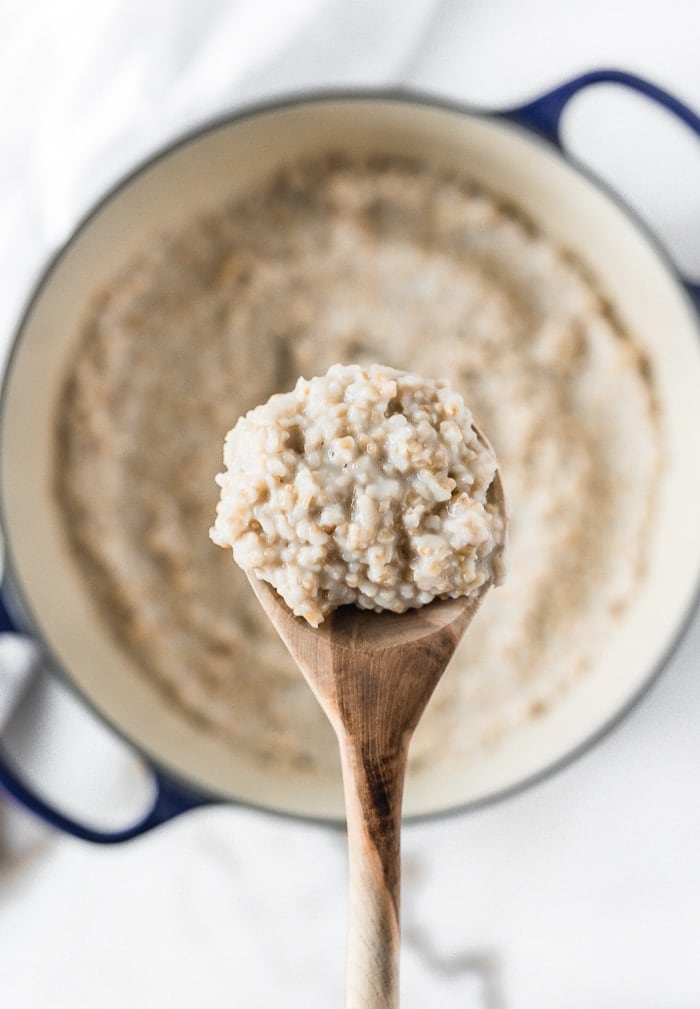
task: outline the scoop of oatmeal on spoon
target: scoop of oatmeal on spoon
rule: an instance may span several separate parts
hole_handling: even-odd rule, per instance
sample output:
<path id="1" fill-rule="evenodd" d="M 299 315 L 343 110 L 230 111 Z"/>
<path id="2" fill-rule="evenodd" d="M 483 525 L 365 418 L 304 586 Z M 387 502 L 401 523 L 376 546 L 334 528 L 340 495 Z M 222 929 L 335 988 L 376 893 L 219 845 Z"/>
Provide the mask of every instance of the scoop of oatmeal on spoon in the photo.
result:
<path id="1" fill-rule="evenodd" d="M 497 470 L 496 456 L 475 427 L 462 398 L 445 379 L 431 380 L 382 366 L 335 365 L 322 377 L 299 379 L 293 391 L 275 396 L 240 419 L 226 437 L 224 452 L 226 471 L 217 478 L 222 492 L 211 537 L 218 545 L 231 547 L 238 566 L 272 585 L 293 612 L 316 627 L 336 608 L 349 603 L 364 609 L 400 613 L 439 598 L 470 596 L 487 581 L 499 581 L 504 528 L 502 511 L 488 498 Z"/>

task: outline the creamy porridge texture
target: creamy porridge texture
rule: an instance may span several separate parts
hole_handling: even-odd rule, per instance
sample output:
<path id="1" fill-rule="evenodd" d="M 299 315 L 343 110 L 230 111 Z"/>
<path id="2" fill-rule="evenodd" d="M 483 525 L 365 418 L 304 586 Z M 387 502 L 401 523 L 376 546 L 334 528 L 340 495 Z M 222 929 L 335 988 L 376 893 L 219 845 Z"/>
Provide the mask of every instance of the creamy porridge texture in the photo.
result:
<path id="1" fill-rule="evenodd" d="M 220 467 L 221 437 L 246 411 L 293 384 L 298 375 L 320 375 L 335 363 L 384 364 L 451 380 L 494 445 L 511 510 L 508 580 L 478 613 L 418 727 L 411 751 L 413 773 L 490 741 L 551 703 L 599 655 L 642 574 L 660 462 L 652 378 L 632 338 L 615 322 L 590 277 L 517 212 L 480 188 L 424 165 L 390 158 L 359 162 L 332 157 L 292 166 L 258 188 L 154 238 L 95 301 L 67 377 L 58 426 L 57 490 L 69 535 L 106 624 L 167 701 L 238 749 L 271 763 L 336 773 L 336 745 L 325 717 L 230 557 L 206 537 L 217 498 L 212 476 Z"/>
<path id="2" fill-rule="evenodd" d="M 489 495 L 497 470 L 496 455 L 476 430 L 462 398 L 445 379 L 431 380 L 376 364 L 368 367 L 333 365 L 324 376 L 298 380 L 292 392 L 277 394 L 241 418 L 226 437 L 224 451 L 225 472 L 216 477 L 222 491 L 211 537 L 220 547 L 230 546 L 238 566 L 273 585 L 294 613 L 317 627 L 332 610 L 351 603 L 365 609 L 401 613 L 439 598 L 469 596 L 500 577 L 505 521 Z"/>

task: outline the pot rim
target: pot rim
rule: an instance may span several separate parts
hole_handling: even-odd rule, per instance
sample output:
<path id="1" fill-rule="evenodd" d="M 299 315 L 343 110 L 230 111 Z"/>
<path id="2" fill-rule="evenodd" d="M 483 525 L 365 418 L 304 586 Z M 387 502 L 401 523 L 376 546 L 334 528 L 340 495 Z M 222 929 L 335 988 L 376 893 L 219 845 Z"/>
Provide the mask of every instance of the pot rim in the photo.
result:
<path id="1" fill-rule="evenodd" d="M 204 119 L 173 137 L 116 179 L 81 216 L 32 281 L 11 333 L 0 382 L 0 433 L 4 421 L 8 391 L 15 361 L 28 319 L 59 263 L 107 204 L 144 173 L 190 143 L 218 130 L 259 116 L 299 106 L 336 102 L 389 102 L 439 110 L 490 121 L 515 132 L 543 150 L 554 153 L 605 196 L 631 221 L 677 286 L 679 296 L 691 310 L 700 341 L 700 304 L 695 304 L 671 255 L 639 213 L 607 182 L 577 158 L 564 151 L 550 136 L 518 120 L 517 109 L 482 108 L 428 91 L 397 86 L 374 88 L 322 88 L 297 91 L 252 102 Z M 157 778 L 161 776 L 204 803 L 241 805 L 272 816 L 338 828 L 345 826 L 339 818 L 295 813 L 241 799 L 229 798 L 190 780 L 174 768 L 155 758 L 87 697 L 53 649 L 35 617 L 30 600 L 17 573 L 7 526 L 0 468 L 0 593 L 19 632 L 28 635 L 37 646 L 47 667 L 100 722 L 138 753 Z M 416 824 L 479 810 L 515 796 L 543 782 L 573 764 L 611 734 L 623 722 L 657 682 L 682 642 L 700 607 L 700 557 L 696 584 L 678 627 L 637 688 L 616 713 L 566 753 L 527 777 L 490 794 L 434 812 L 406 815 L 405 823 Z"/>

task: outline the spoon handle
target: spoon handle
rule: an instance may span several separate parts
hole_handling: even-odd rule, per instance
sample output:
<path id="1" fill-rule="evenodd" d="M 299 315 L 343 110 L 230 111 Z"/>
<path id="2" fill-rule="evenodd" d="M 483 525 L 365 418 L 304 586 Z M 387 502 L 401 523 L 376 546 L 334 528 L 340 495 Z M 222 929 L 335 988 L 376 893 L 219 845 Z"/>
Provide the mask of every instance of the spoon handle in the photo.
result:
<path id="1" fill-rule="evenodd" d="M 399 1009 L 400 904 L 400 862 L 401 808 L 406 762 L 407 743 L 398 743 L 397 752 L 377 754 L 346 739 L 341 741 L 341 751 L 348 834 L 350 891 L 346 1009 Z"/>

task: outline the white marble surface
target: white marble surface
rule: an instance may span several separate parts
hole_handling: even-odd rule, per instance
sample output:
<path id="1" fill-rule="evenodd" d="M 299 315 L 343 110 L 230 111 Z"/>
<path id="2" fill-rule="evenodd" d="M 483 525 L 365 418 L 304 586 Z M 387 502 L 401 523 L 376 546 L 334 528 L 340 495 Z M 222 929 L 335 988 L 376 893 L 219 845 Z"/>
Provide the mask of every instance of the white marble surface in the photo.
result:
<path id="1" fill-rule="evenodd" d="M 488 106 L 508 105 L 591 65 L 619 65 L 646 74 L 700 107 L 699 10 L 697 3 L 468 0 L 370 3 L 324 0 L 167 2 L 0 2 L 0 95 L 3 144 L 0 173 L 0 329 L 4 338 L 43 258 L 111 179 L 180 127 L 252 97 L 321 83 L 402 81 Z M 696 624 L 656 689 L 611 738 L 571 768 L 540 787 L 491 810 L 407 828 L 405 839 L 403 1009 L 540 1009 L 547 1006 L 588 1009 L 695 1009 L 700 1003 L 700 789 L 700 622 Z M 341 833 L 230 807 L 198 811 L 122 848 L 100 849 L 52 834 L 7 804 L 0 806 L 0 1003 L 18 1009 L 234 1007 L 342 1005 L 345 898 L 344 840 Z M 696 143 L 629 96 L 603 89 L 581 100 L 566 122 L 571 147 L 606 173 L 650 216 L 683 265 L 700 276 L 700 151 Z M 21 714 L 13 732 L 71 795 L 114 821 L 141 786 L 138 772 L 51 684 L 34 684 L 31 719 Z"/>

